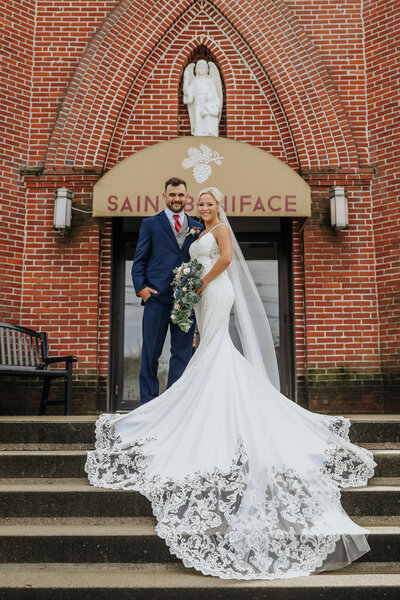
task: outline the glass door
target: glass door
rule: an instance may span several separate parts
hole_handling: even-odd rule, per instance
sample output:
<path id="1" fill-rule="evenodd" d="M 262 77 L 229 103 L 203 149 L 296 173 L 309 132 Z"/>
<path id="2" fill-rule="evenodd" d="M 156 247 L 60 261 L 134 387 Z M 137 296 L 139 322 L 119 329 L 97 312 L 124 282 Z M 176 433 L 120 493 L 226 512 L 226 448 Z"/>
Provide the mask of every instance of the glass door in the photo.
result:
<path id="1" fill-rule="evenodd" d="M 251 248 L 252 244 L 240 242 L 240 246 L 254 280 L 262 301 L 270 325 L 279 364 L 280 344 L 279 305 L 279 286 L 278 263 L 278 246 L 277 242 L 273 242 L 261 244 L 257 244 L 256 248 Z M 239 335 L 234 324 L 234 315 L 232 308 L 230 326 L 230 334 L 234 344 L 240 352 L 242 350 Z"/>
<path id="2" fill-rule="evenodd" d="M 125 311 L 124 334 L 123 380 L 123 396 L 120 405 L 120 410 L 131 410 L 139 405 L 140 394 L 139 387 L 139 378 L 141 358 L 142 338 L 142 322 L 143 308 L 141 305 L 141 300 L 136 295 L 133 287 L 131 275 L 132 259 L 125 260 L 125 294 L 124 307 Z M 160 394 L 166 389 L 168 374 L 170 336 L 168 331 L 162 354 L 159 361 L 158 376 L 160 384 Z"/>
<path id="3" fill-rule="evenodd" d="M 294 399 L 293 329 L 291 290 L 291 245 L 290 226 L 290 219 L 232 218 L 231 223 L 260 294 L 271 328 L 276 349 L 281 378 L 281 390 L 288 396 Z M 113 271 L 111 365 L 111 410 L 130 410 L 139 405 L 139 379 L 142 336 L 141 328 L 143 309 L 134 291 L 131 278 L 131 270 L 141 219 L 135 218 L 114 219 L 113 234 Z M 170 342 L 168 334 L 159 364 L 160 393 L 165 389 L 167 380 Z M 230 333 L 234 343 L 240 351 L 240 340 L 231 318 Z"/>

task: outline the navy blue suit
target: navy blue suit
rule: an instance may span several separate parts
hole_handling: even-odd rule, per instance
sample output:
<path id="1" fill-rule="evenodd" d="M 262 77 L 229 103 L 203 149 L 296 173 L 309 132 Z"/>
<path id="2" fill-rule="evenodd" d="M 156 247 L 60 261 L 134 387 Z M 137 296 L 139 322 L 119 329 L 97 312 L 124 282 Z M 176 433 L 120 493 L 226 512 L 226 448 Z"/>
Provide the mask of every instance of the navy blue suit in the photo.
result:
<path id="1" fill-rule="evenodd" d="M 139 378 L 140 388 L 140 400 L 141 404 L 148 402 L 159 394 L 159 384 L 157 376 L 158 363 L 169 326 L 171 334 L 171 354 L 167 387 L 171 386 L 182 374 L 191 357 L 194 331 L 194 324 L 188 333 L 184 333 L 177 325 L 171 322 L 170 317 L 173 300 L 173 291 L 171 284 L 173 277 L 173 269 L 182 263 L 190 260 L 189 249 L 191 243 L 197 239 L 198 235 L 188 235 L 180 249 L 166 214 L 163 212 L 142 221 L 132 269 L 132 279 L 136 294 L 146 286 L 158 291 L 157 295 L 153 293 L 146 302 L 141 301 L 144 308 L 142 331 L 143 335 L 141 369 Z M 204 227 L 198 222 L 187 215 L 189 230 L 193 227 L 198 227 L 200 232 Z"/>

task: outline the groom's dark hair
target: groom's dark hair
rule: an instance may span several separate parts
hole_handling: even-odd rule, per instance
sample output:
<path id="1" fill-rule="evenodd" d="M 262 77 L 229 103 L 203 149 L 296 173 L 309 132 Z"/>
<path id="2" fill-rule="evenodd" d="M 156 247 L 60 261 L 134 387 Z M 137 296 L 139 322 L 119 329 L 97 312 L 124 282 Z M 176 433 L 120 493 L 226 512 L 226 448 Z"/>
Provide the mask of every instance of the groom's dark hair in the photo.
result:
<path id="1" fill-rule="evenodd" d="M 187 185 L 185 181 L 184 180 L 177 177 L 172 177 L 165 182 L 165 192 L 167 189 L 168 185 L 175 187 L 182 184 L 184 185 L 186 190 L 187 190 Z"/>

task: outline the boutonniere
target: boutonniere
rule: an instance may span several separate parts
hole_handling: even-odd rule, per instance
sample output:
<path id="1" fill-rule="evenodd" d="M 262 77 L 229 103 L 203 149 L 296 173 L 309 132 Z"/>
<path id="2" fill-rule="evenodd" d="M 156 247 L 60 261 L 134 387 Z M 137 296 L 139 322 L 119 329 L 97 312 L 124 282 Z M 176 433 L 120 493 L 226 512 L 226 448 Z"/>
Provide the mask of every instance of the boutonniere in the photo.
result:
<path id="1" fill-rule="evenodd" d="M 200 231 L 200 228 L 196 226 L 195 226 L 191 228 L 186 236 L 186 237 L 189 235 L 195 236 L 193 235 L 198 235 Z"/>

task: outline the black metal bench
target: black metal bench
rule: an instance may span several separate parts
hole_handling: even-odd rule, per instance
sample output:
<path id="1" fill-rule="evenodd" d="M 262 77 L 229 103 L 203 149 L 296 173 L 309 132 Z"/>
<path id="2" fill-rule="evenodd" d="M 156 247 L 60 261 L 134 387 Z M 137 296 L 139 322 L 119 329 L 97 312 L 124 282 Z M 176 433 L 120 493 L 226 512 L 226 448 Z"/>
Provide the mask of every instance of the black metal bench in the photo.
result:
<path id="1" fill-rule="evenodd" d="M 18 375 L 36 377 L 43 377 L 44 381 L 39 414 L 44 415 L 48 405 L 63 404 L 65 414 L 70 416 L 71 412 L 72 384 L 72 363 L 77 361 L 77 356 L 66 356 L 48 357 L 47 333 L 43 332 L 37 332 L 33 330 L 15 325 L 0 322 L 0 375 Z M 64 400 L 48 400 L 51 380 L 55 378 L 64 378 L 65 384 Z M 50 364 L 65 362 L 65 369 L 59 370 L 50 370 Z"/>

